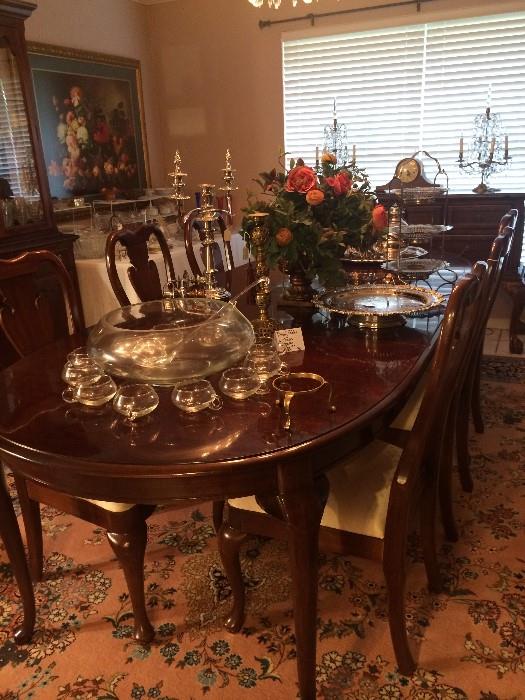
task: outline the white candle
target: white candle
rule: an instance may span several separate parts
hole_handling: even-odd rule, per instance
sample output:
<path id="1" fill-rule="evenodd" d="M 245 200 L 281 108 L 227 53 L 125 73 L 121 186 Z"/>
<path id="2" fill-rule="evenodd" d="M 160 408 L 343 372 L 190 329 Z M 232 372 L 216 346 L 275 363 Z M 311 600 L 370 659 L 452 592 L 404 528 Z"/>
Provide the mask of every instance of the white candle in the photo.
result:
<path id="1" fill-rule="evenodd" d="M 459 143 L 459 157 L 462 158 L 464 153 L 464 140 L 463 135 L 461 135 Z"/>
<path id="2" fill-rule="evenodd" d="M 505 135 L 504 150 L 504 157 L 506 161 L 508 158 L 508 145 L 509 141 L 508 139 L 508 135 Z"/>
<path id="3" fill-rule="evenodd" d="M 353 144 L 352 151 L 352 162 L 355 163 L 356 159 L 356 146 L 357 145 Z"/>
<path id="4" fill-rule="evenodd" d="M 491 158 L 494 154 L 495 144 L 495 137 L 493 137 L 491 141 L 490 150 L 490 156 Z"/>

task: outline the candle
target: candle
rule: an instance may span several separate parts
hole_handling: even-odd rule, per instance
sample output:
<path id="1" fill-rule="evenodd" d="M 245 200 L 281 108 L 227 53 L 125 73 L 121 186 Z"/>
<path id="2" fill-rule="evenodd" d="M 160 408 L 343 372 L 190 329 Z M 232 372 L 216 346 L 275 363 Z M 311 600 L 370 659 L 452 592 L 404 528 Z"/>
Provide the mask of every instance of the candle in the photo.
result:
<path id="1" fill-rule="evenodd" d="M 319 164 L 319 148 L 320 147 L 316 146 L 315 153 L 315 158 L 316 168 Z"/>
<path id="2" fill-rule="evenodd" d="M 507 160 L 508 160 L 508 145 L 509 141 L 508 139 L 508 135 L 505 135 L 504 148 L 504 159 Z"/>
<path id="3" fill-rule="evenodd" d="M 461 135 L 459 143 L 459 158 L 462 159 L 464 152 L 464 140 L 463 135 Z"/>
<path id="4" fill-rule="evenodd" d="M 495 145 L 495 137 L 493 137 L 491 141 L 490 150 L 490 157 L 493 157 L 494 153 Z"/>
<path id="5" fill-rule="evenodd" d="M 352 151 L 352 162 L 355 163 L 356 159 L 356 146 L 357 145 L 353 144 Z"/>

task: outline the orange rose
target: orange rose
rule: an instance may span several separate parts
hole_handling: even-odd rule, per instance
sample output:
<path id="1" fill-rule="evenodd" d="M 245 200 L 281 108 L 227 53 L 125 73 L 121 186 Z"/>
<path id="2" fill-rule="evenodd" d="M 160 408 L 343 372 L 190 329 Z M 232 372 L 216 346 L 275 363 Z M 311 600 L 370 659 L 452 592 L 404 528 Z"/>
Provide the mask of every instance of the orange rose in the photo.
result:
<path id="1" fill-rule="evenodd" d="M 283 227 L 278 230 L 275 237 L 278 246 L 284 247 L 290 244 L 293 239 L 293 235 L 291 231 L 287 228 Z"/>
<path id="2" fill-rule="evenodd" d="M 376 205 L 372 211 L 372 219 L 373 227 L 377 230 L 382 230 L 388 226 L 388 215 L 386 210 L 384 206 L 379 204 L 380 205 Z"/>
<path id="3" fill-rule="evenodd" d="M 305 166 L 298 166 L 289 171 L 285 186 L 285 190 L 288 192 L 306 193 L 317 185 L 317 177 L 312 168 Z"/>
<path id="4" fill-rule="evenodd" d="M 321 160 L 324 163 L 329 163 L 336 164 L 337 160 L 337 158 L 335 154 L 326 151 L 322 153 Z"/>
<path id="5" fill-rule="evenodd" d="M 312 189 L 306 193 L 306 202 L 312 206 L 316 206 L 322 203 L 325 197 L 324 193 L 318 189 Z"/>

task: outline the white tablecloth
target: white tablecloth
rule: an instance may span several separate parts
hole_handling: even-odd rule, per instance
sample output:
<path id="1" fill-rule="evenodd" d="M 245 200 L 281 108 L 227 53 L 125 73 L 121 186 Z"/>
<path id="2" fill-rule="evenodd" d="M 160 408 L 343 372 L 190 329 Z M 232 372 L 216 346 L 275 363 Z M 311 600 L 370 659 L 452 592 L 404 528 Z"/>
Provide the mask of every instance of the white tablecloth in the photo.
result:
<path id="1" fill-rule="evenodd" d="M 96 259 L 76 259 L 76 265 L 86 326 L 90 326 L 98 322 L 101 317 L 110 311 L 120 306 L 112 290 L 107 273 L 105 259 Z M 176 275 L 182 275 L 185 270 L 191 273 L 183 241 L 176 240 L 171 249 L 174 267 Z M 132 303 L 138 303 L 139 300 L 130 283 L 127 274 L 129 263 L 128 259 L 116 262 L 117 269 L 121 282 L 128 297 Z M 233 234 L 231 242 L 233 256 L 235 267 L 243 264 L 244 242 L 239 234 Z M 167 281 L 166 272 L 161 252 L 150 255 L 157 265 L 162 285 Z M 194 247 L 196 258 L 200 262 L 200 242 L 195 242 Z M 218 236 L 217 240 L 222 250 L 223 244 Z"/>

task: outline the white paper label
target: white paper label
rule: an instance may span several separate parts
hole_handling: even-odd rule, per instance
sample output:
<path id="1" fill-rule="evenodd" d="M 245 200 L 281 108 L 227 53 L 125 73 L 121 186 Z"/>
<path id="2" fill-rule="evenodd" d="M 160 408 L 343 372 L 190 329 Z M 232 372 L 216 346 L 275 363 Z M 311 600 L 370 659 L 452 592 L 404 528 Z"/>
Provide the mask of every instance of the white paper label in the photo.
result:
<path id="1" fill-rule="evenodd" d="M 304 340 L 301 327 L 285 329 L 275 331 L 275 339 L 280 353 L 284 353 L 293 352 L 299 350 L 304 350 L 305 348 Z"/>

